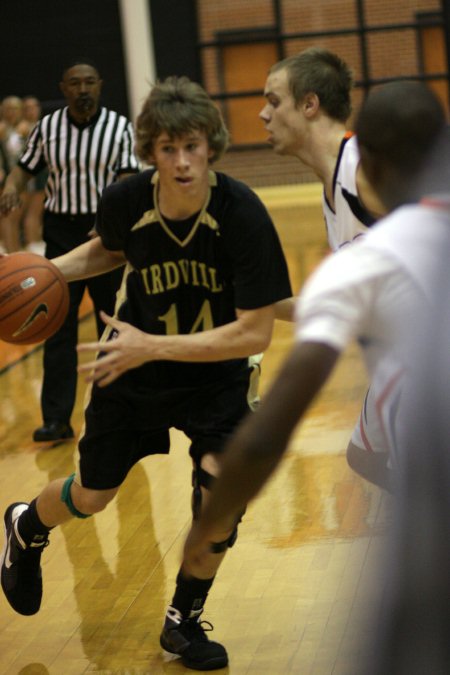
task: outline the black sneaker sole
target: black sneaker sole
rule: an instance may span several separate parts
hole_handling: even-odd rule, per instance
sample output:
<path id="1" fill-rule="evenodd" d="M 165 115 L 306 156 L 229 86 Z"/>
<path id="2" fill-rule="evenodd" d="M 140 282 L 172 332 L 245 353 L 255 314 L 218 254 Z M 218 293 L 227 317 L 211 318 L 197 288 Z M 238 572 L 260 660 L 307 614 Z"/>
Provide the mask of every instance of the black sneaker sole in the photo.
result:
<path id="1" fill-rule="evenodd" d="M 222 657 L 212 658 L 202 663 L 191 661 L 187 655 L 181 654 L 173 650 L 165 640 L 163 633 L 160 636 L 160 644 L 163 649 L 170 654 L 178 656 L 185 667 L 196 670 L 203 671 L 216 670 L 224 668 L 228 665 L 228 657 Z"/>
<path id="2" fill-rule="evenodd" d="M 36 448 L 37 451 L 46 450 L 50 450 L 58 447 L 68 442 L 74 438 L 72 437 L 70 438 L 63 439 L 48 441 L 34 441 L 37 447 Z"/>
<path id="3" fill-rule="evenodd" d="M 185 667 L 196 670 L 203 671 L 218 670 L 227 667 L 228 663 L 228 659 L 212 659 L 206 663 L 201 664 L 195 664 L 191 662 L 187 659 L 181 656 L 181 661 Z"/>
<path id="4" fill-rule="evenodd" d="M 74 438 L 74 433 L 71 429 L 61 434 L 51 437 L 50 436 L 44 437 L 39 437 L 39 434 L 33 433 L 33 441 L 36 443 L 45 443 L 60 444 L 66 441 Z"/>

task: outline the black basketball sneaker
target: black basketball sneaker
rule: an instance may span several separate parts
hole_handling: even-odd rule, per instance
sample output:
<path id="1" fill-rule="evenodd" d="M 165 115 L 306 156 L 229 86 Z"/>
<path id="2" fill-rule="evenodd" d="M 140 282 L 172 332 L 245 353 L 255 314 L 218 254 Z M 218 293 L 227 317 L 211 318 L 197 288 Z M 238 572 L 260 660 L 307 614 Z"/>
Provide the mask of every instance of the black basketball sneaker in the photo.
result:
<path id="1" fill-rule="evenodd" d="M 209 640 L 205 633 L 213 630 L 213 625 L 206 621 L 200 621 L 200 616 L 184 619 L 176 609 L 169 607 L 160 639 L 160 643 L 163 649 L 170 653 L 179 655 L 184 666 L 189 668 L 203 671 L 219 669 L 227 666 L 228 662 L 227 652 L 221 644 Z"/>
<path id="2" fill-rule="evenodd" d="M 28 547 L 19 534 L 17 524 L 19 517 L 29 506 L 25 503 L 13 503 L 7 509 L 4 516 L 5 532 L 6 541 L 0 558 L 1 572 L 1 586 L 8 601 L 15 611 L 23 615 L 31 615 L 36 613 L 40 607 L 42 595 L 42 578 L 40 560 L 43 549 L 48 543 L 48 535 L 37 535 L 32 543 Z"/>

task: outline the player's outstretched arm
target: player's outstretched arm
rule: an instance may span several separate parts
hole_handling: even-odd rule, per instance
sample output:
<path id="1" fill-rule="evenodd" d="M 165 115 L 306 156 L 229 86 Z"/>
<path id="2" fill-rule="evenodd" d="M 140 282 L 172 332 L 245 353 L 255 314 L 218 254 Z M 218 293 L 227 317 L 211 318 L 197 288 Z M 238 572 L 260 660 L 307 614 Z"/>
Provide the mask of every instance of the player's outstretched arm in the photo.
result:
<path id="1" fill-rule="evenodd" d="M 101 358 L 79 365 L 78 371 L 88 373 L 86 381 L 95 381 L 101 386 L 108 385 L 127 370 L 137 367 L 148 361 L 165 360 L 188 362 L 211 362 L 245 357 L 262 352 L 267 348 L 270 342 L 274 320 L 274 306 L 270 305 L 253 310 L 237 310 L 237 320 L 218 327 L 190 334 L 166 335 L 158 335 L 146 333 L 129 324 L 104 315 L 103 320 L 115 330 L 115 339 L 102 343 L 97 342 L 80 344 L 77 348 L 79 352 L 92 352 L 96 354 L 100 349 L 104 354 Z"/>
<path id="2" fill-rule="evenodd" d="M 295 346 L 276 379 L 257 411 L 248 416 L 239 427 L 226 446 L 220 474 L 215 482 L 206 505 L 198 521 L 194 522 L 185 547 L 185 565 L 194 570 L 201 556 L 206 554 L 216 531 L 223 531 L 230 523 L 258 493 L 277 467 L 285 452 L 293 430 L 329 376 L 339 356 L 339 352 L 324 344 L 305 342 Z"/>
<path id="3" fill-rule="evenodd" d="M 121 266 L 126 262 L 124 254 L 120 251 L 110 251 L 103 246 L 101 239 L 97 236 L 89 241 L 75 248 L 63 255 L 52 259 L 52 261 L 60 270 L 68 282 L 99 275 Z"/>
<path id="4" fill-rule="evenodd" d="M 279 301 L 274 305 L 275 309 L 275 318 L 280 320 L 293 322 L 295 319 L 295 315 L 296 297 L 291 297 L 283 300 Z"/>

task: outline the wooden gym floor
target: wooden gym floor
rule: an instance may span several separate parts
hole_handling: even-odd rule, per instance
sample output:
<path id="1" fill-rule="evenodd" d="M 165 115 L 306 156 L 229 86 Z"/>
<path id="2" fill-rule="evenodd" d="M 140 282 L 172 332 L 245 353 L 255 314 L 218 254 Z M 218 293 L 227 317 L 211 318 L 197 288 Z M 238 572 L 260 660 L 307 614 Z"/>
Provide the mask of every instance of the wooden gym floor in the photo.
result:
<path id="1" fill-rule="evenodd" d="M 381 491 L 358 478 L 347 466 L 344 452 L 365 391 L 366 379 L 357 348 L 352 346 L 341 360 L 328 385 L 312 407 L 305 423 L 296 433 L 283 465 L 244 518 L 236 546 L 229 552 L 213 586 L 204 617 L 215 625 L 213 637 L 227 645 L 231 665 L 218 673 L 266 675 L 350 675 L 364 672 L 364 644 L 381 598 L 377 559 L 389 514 L 388 498 Z M 75 520 L 55 530 L 43 557 L 44 596 L 41 611 L 33 617 L 17 616 L 0 593 L 0 673 L 11 675 L 77 675 L 95 673 L 132 675 L 193 673 L 163 654 L 159 646 L 160 625 L 173 591 L 182 545 L 190 523 L 190 465 L 185 437 L 175 432 L 170 457 L 150 457 L 133 468 L 118 496 L 106 511 L 84 522 Z M 13 364 L 26 350 L 0 345 L 0 513 L 11 501 L 32 499 L 48 481 L 73 472 L 75 443 L 71 441 L 54 448 L 40 448 L 31 441 L 32 430 L 40 424 L 41 349 Z M 317 185 L 298 188 L 270 188 L 259 190 L 274 218 L 287 256 L 295 291 L 327 251 Z M 280 323 L 276 325 L 273 343 L 265 356 L 261 389 L 264 393 L 291 344 L 292 325 Z M 80 340 L 93 339 L 93 321 L 89 317 L 80 323 Z M 73 427 L 81 429 L 83 388 L 81 380 Z"/>

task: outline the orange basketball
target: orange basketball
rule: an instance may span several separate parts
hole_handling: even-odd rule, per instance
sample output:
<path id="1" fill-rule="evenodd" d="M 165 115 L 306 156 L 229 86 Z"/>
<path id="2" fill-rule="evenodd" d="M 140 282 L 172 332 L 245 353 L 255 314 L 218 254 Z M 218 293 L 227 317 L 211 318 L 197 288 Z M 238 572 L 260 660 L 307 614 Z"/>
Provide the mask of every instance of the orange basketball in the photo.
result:
<path id="1" fill-rule="evenodd" d="M 51 336 L 59 329 L 68 313 L 69 303 L 68 285 L 58 268 L 49 260 L 39 255 L 20 251 L 0 258 L 0 339 L 13 344 L 34 344 L 45 340 Z"/>

